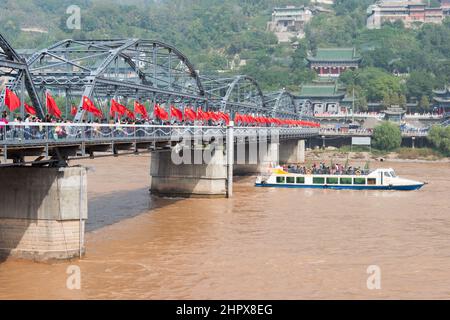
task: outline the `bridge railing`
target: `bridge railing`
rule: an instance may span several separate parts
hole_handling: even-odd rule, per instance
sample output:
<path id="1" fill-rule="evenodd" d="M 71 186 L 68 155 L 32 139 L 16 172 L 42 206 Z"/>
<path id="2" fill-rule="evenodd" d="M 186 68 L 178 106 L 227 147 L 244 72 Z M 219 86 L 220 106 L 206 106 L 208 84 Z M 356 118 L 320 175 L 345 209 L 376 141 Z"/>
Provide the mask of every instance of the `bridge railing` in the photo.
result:
<path id="1" fill-rule="evenodd" d="M 348 131 L 344 131 L 337 129 L 326 128 L 322 128 L 320 131 L 320 135 L 327 136 L 373 136 L 373 130 L 369 129 L 352 129 Z M 428 136 L 428 128 L 424 129 L 411 129 L 401 130 L 402 137 L 424 137 Z"/>
<path id="2" fill-rule="evenodd" d="M 139 125 L 117 124 L 85 124 L 63 123 L 0 123 L 0 145 L 31 145 L 56 144 L 90 142 L 113 142 L 158 141 L 173 141 L 188 136 L 194 138 L 217 136 L 225 137 L 227 128 L 223 126 L 191 126 L 169 125 Z M 281 137 L 289 137 L 302 136 L 306 137 L 313 136 L 318 134 L 318 129 L 314 128 L 286 127 L 234 127 L 234 136 L 249 136 L 262 133 L 266 135 L 276 134 Z"/>

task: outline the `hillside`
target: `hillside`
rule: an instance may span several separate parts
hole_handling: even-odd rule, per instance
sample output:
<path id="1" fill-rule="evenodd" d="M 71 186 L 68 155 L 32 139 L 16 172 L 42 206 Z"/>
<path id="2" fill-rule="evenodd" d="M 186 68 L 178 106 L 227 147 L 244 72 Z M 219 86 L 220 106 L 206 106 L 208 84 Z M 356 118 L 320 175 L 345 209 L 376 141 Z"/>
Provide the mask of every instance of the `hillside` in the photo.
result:
<path id="1" fill-rule="evenodd" d="M 191 59 L 202 73 L 212 73 L 222 70 L 231 73 L 246 73 L 256 78 L 267 91 L 285 87 L 295 92 L 299 90 L 299 84 L 313 79 L 314 74 L 307 69 L 304 59 L 308 51 L 314 51 L 317 47 L 344 46 L 355 46 L 363 57 L 364 68 L 357 72 L 344 74 L 342 80 L 350 89 L 355 88 L 361 101 L 419 99 L 423 96 L 430 97 L 432 88 L 442 87 L 450 81 L 450 22 L 446 21 L 443 25 L 426 25 L 416 30 L 406 29 L 400 24 L 385 25 L 381 30 L 369 30 L 365 29 L 366 8 L 374 0 L 336 0 L 331 13 L 324 13 L 314 17 L 306 28 L 306 38 L 299 43 L 299 48 L 295 51 L 290 44 L 278 44 L 275 35 L 266 31 L 266 24 L 270 19 L 273 7 L 279 6 L 308 4 L 309 0 L 226 0 L 112 0 L 0 0 L 0 30 L 16 48 L 42 48 L 63 38 L 115 38 L 128 37 L 160 39 L 181 48 Z M 65 9 L 71 4 L 77 4 L 82 10 L 82 30 L 67 30 Z M 403 73 L 412 73 L 408 79 L 392 76 L 393 70 Z M 241 66 L 230 71 L 230 65 Z"/>

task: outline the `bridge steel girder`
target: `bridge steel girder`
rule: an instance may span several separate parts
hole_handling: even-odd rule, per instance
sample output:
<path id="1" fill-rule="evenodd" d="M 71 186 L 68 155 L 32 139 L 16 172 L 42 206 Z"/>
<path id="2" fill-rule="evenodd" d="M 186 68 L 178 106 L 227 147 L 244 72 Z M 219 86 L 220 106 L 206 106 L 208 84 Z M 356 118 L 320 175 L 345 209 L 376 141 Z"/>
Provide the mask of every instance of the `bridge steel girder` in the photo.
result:
<path id="1" fill-rule="evenodd" d="M 292 118 L 296 119 L 302 116 L 301 115 L 296 105 L 294 96 L 289 92 L 284 89 L 277 92 L 270 93 L 265 95 L 266 104 L 270 107 L 272 117 L 288 118 Z"/>
<path id="2" fill-rule="evenodd" d="M 193 102 L 206 100 L 203 85 L 193 65 L 185 55 L 175 47 L 156 40 L 142 40 L 138 39 L 118 40 L 78 40 L 68 39 L 59 42 L 52 46 L 33 55 L 27 62 L 35 83 L 45 89 L 65 90 L 71 94 L 80 95 L 75 122 L 82 121 L 85 112 L 82 107 L 82 96 L 100 99 L 107 101 L 112 97 L 123 97 L 126 101 L 127 97 L 144 98 L 157 102 L 160 96 L 175 100 Z"/>
<path id="3" fill-rule="evenodd" d="M 203 78 L 204 86 L 205 84 L 206 93 L 209 99 L 209 106 L 214 109 L 224 112 L 229 111 L 231 115 L 237 112 L 246 113 L 253 113 L 268 114 L 268 110 L 265 102 L 263 93 L 257 81 L 251 77 L 246 75 L 237 75 L 239 76 L 228 78 Z"/>
<path id="4" fill-rule="evenodd" d="M 33 82 L 25 60 L 21 58 L 4 37 L 1 33 L 0 36 L 0 78 L 4 77 L 12 79 L 5 85 L 10 89 L 16 91 L 20 85 L 21 110 L 24 111 L 24 107 L 25 90 L 26 90 L 33 106 L 35 107 L 38 117 L 43 119 L 44 115 L 42 105 Z M 0 105 L 3 109 L 4 101 L 4 94 L 0 94 Z"/>

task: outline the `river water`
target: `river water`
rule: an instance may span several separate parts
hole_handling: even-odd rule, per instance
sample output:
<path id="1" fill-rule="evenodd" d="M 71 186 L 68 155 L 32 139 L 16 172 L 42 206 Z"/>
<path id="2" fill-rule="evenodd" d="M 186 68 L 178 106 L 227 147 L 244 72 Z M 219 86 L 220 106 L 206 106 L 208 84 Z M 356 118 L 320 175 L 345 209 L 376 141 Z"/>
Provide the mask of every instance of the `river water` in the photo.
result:
<path id="1" fill-rule="evenodd" d="M 80 261 L 47 264 L 10 260 L 0 263 L 0 299 L 52 299 L 314 299 L 445 298 L 450 299 L 450 163 L 384 163 L 383 166 L 393 167 L 399 175 L 429 182 L 423 190 L 411 192 L 310 190 L 306 189 L 271 189 L 253 188 L 253 177 L 237 179 L 233 199 L 163 199 L 148 196 L 149 159 L 145 155 L 80 161 L 89 168 L 89 216 L 86 257 Z M 66 288 L 67 267 L 75 264 L 81 268 L 81 290 L 70 290 Z M 377 265 L 381 271 L 381 290 L 367 289 L 367 267 Z"/>

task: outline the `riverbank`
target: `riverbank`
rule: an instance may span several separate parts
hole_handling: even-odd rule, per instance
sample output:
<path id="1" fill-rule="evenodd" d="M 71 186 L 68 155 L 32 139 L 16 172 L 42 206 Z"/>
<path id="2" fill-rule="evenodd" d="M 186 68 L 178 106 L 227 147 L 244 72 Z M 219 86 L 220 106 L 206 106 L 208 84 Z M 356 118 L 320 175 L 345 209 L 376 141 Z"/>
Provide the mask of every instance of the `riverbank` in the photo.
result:
<path id="1" fill-rule="evenodd" d="M 445 157 L 433 150 L 428 148 L 418 148 L 414 149 L 410 148 L 401 148 L 393 152 L 382 152 L 378 150 L 369 151 L 368 148 L 354 148 L 352 152 L 351 147 L 345 147 L 339 148 L 329 147 L 324 150 L 322 149 L 307 150 L 306 155 L 307 163 L 322 161 L 328 162 L 329 161 L 344 163 L 348 160 L 352 162 L 383 162 L 387 161 L 392 162 L 419 163 L 450 163 L 450 157 Z"/>

